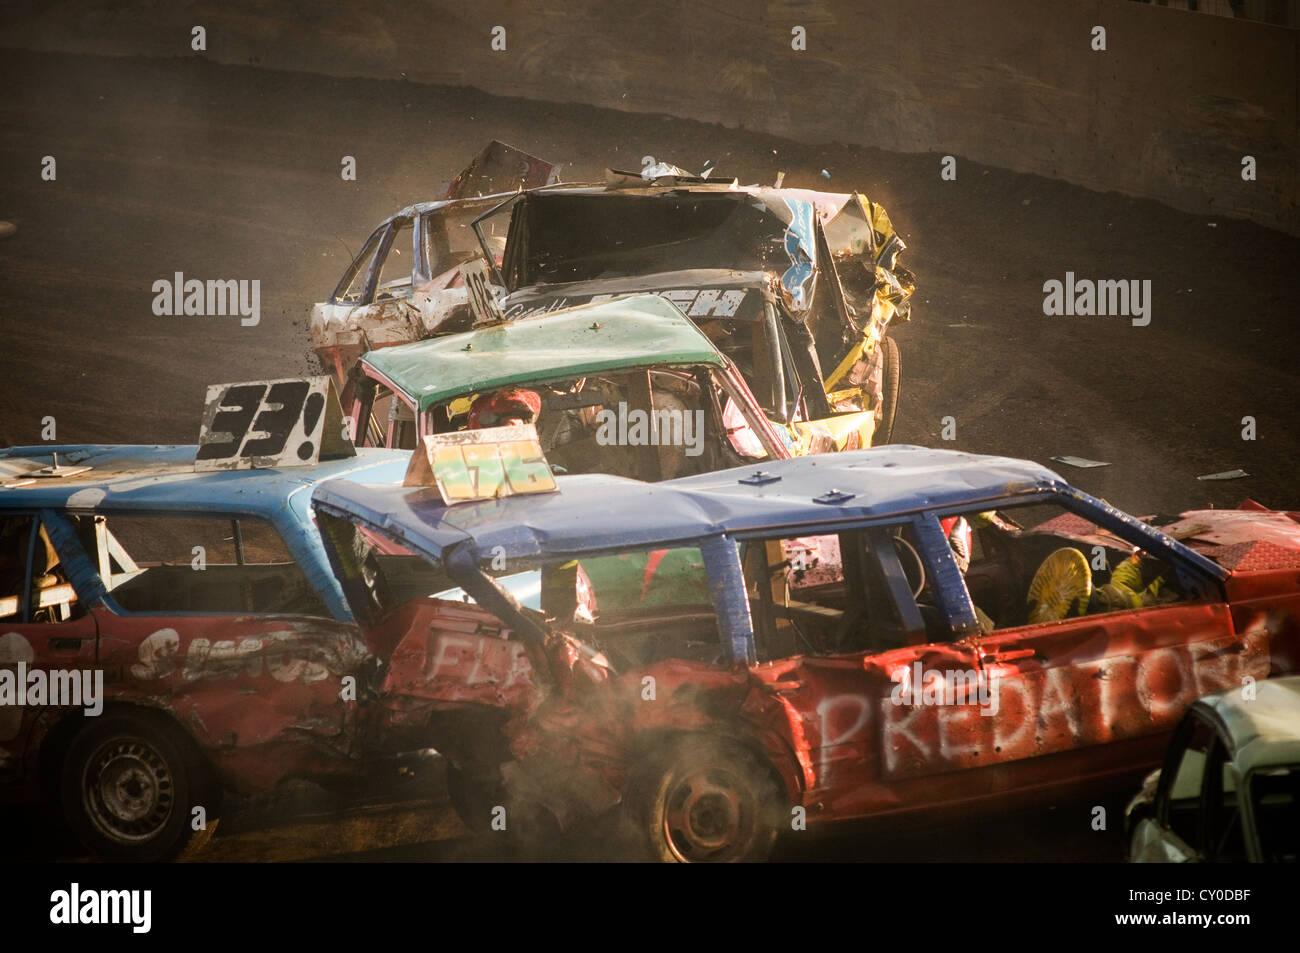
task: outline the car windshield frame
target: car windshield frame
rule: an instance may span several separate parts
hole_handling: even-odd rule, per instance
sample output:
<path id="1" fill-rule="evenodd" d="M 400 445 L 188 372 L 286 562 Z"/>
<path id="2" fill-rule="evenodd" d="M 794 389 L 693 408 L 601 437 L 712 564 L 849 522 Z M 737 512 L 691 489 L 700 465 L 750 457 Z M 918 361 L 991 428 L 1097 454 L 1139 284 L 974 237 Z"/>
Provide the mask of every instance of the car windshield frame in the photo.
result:
<path id="1" fill-rule="evenodd" d="M 773 209 L 747 191 L 724 188 L 682 189 L 660 187 L 651 189 L 582 191 L 537 190 L 521 192 L 482 214 L 472 222 L 484 255 L 491 263 L 493 257 L 482 226 L 490 218 L 507 211 L 511 213 L 502 267 L 490 266 L 495 282 L 509 294 L 526 287 L 584 280 L 600 280 L 601 276 L 591 275 L 554 281 L 539 281 L 536 276 L 526 273 L 522 263 L 530 260 L 527 237 L 524 233 L 530 204 L 537 202 L 604 202 L 619 205 L 629 202 L 693 201 L 701 207 L 731 205 L 733 215 L 751 212 L 757 221 L 771 222 L 772 227 L 754 247 L 784 246 L 791 228 Z M 685 262 L 665 261 L 662 266 L 626 271 L 621 277 L 631 277 L 673 271 L 714 267 L 725 270 L 746 271 L 786 271 L 792 265 L 787 251 L 775 250 L 770 261 L 765 256 L 755 255 L 743 262 L 730 261 L 724 264 L 702 265 L 694 258 Z M 725 216 L 723 226 L 699 233 L 705 235 L 719 231 L 732 216 Z M 665 241 L 657 244 L 661 247 L 681 243 Z"/>

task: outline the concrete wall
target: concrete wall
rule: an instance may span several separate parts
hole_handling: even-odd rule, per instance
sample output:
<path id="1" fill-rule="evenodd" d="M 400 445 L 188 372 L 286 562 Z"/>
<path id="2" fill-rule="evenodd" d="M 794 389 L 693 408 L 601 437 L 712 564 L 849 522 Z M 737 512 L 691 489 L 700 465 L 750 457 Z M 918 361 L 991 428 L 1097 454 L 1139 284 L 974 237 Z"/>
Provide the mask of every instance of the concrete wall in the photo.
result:
<path id="1" fill-rule="evenodd" d="M 226 63 L 477 87 L 491 93 L 674 115 L 801 138 L 869 144 L 892 151 L 949 154 L 1107 190 L 1154 198 L 1188 211 L 1243 217 L 1300 235 L 1299 31 L 1117 0 L 885 0 L 742 3 L 737 0 L 673 0 L 623 4 L 586 0 L 487 0 L 381 0 L 325 11 L 304 0 L 201 0 L 171 4 L 152 0 L 29 0 L 0 12 L 0 43 L 30 48 L 161 56 L 202 55 Z M 207 28 L 207 52 L 190 52 L 190 28 L 197 23 Z M 1241 180 L 1242 156 L 1258 159 L 1258 181 Z M 791 50 L 791 27 L 807 29 L 807 51 Z M 507 51 L 491 50 L 491 29 L 505 26 Z M 1090 48 L 1093 25 L 1106 27 L 1106 51 Z"/>

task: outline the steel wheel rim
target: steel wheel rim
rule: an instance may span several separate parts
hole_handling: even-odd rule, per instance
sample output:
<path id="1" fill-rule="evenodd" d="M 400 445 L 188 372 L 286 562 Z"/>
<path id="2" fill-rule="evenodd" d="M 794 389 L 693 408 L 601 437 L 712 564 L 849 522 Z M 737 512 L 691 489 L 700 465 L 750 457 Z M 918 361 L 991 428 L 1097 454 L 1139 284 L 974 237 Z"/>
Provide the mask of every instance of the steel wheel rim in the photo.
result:
<path id="1" fill-rule="evenodd" d="M 709 766 L 695 769 L 672 782 L 664 799 L 663 832 L 668 848 L 678 860 L 685 862 L 720 861 L 731 860 L 743 855 L 754 837 L 756 828 L 756 807 L 746 784 L 727 768 Z"/>
<path id="2" fill-rule="evenodd" d="M 175 800 L 175 780 L 166 760 L 154 746 L 140 738 L 120 736 L 102 742 L 87 761 L 82 776 L 82 799 L 85 812 L 99 832 L 114 841 L 135 844 L 150 840 L 164 828 L 171 816 Z"/>

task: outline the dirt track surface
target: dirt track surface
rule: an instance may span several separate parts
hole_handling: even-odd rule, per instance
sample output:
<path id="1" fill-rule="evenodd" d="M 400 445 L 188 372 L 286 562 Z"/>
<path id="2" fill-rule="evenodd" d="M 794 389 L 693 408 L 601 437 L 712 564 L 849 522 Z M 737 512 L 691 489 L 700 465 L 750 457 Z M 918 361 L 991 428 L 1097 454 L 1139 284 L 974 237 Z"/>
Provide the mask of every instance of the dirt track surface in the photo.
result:
<path id="1" fill-rule="evenodd" d="M 58 442 L 194 442 L 205 383 L 289 376 L 314 368 L 305 324 L 311 304 L 327 295 L 376 222 L 407 204 L 440 195 L 444 183 L 492 137 L 565 164 L 566 179 L 596 179 L 606 166 L 637 169 L 647 154 L 698 170 L 708 160 L 745 181 L 771 182 L 784 169 L 787 185 L 864 191 L 887 208 L 910 247 L 901 260 L 918 274 L 914 322 L 895 331 L 904 353 L 897 441 L 1032 458 L 1071 454 L 1112 463 L 1099 471 L 1058 468 L 1075 484 L 1137 514 L 1233 504 L 1246 497 L 1300 510 L 1296 301 L 1300 296 L 1300 241 L 1242 222 L 1191 216 L 1149 203 L 959 161 L 956 182 L 940 181 L 938 156 L 904 156 L 831 145 L 806 145 L 674 119 L 493 98 L 472 91 L 218 66 L 196 59 L 153 61 L 3 51 L 0 66 L 0 217 L 19 227 L 0 243 L 0 444 L 39 444 L 44 416 L 56 417 Z M 881 859 L 1112 858 L 1122 849 L 1122 833 L 1091 840 L 1084 820 L 1056 830 L 1039 812 L 1012 832 L 916 840 L 886 849 L 873 839 L 820 851 Z M 1044 317 L 1042 284 L 1070 270 L 1080 277 L 1150 279 L 1154 298 L 1151 325 L 1140 329 L 1121 317 Z M 261 279 L 261 323 L 245 329 L 236 318 L 154 317 L 152 283 L 179 271 L 199 279 Z M 1252 476 L 1230 483 L 1198 483 L 1196 475 L 1241 467 Z M 358 182 L 340 180 L 340 159 L 356 156 Z M 57 159 L 57 180 L 41 181 L 41 159 Z M 939 439 L 944 416 L 956 418 L 957 440 Z M 1245 415 L 1257 419 L 1258 440 L 1241 440 Z M 443 855 L 416 848 L 389 857 L 420 860 Z"/>
<path id="2" fill-rule="evenodd" d="M 204 383 L 291 375 L 311 367 L 305 323 L 311 303 L 327 295 L 374 224 L 406 204 L 431 197 L 492 136 L 566 165 L 566 179 L 598 177 L 606 165 L 637 169 L 647 153 L 696 169 L 709 159 L 744 181 L 770 182 L 783 169 L 789 185 L 864 190 L 888 209 L 910 247 L 902 260 L 919 276 L 914 322 L 897 330 L 905 367 L 897 440 L 1037 459 L 1066 453 L 1112 463 L 1102 470 L 1059 469 L 1080 486 L 1139 514 L 1236 503 L 1247 495 L 1274 506 L 1300 507 L 1297 351 L 1294 302 L 1300 298 L 1300 241 L 1247 223 L 1186 215 L 1158 205 L 959 161 L 957 181 L 940 181 L 938 156 L 904 156 L 831 145 L 806 145 L 664 117 L 493 98 L 468 90 L 217 66 L 198 59 L 115 59 L 6 51 L 0 69 L 0 218 L 17 223 L 17 233 L 0 241 L 0 326 L 7 366 L 0 384 L 0 442 L 40 443 L 42 417 L 55 416 L 59 442 L 193 442 Z M 195 278 L 261 279 L 261 324 L 245 328 L 234 318 L 154 317 L 152 282 L 178 271 Z M 1135 328 L 1123 317 L 1044 317 L 1042 284 L 1070 270 L 1080 277 L 1151 279 L 1152 324 Z M 1219 485 L 1197 482 L 1196 475 L 1241 467 L 1252 477 Z M 340 180 L 343 155 L 357 157 L 358 182 Z M 957 440 L 940 441 L 941 418 L 956 418 Z M 44 155 L 57 158 L 56 182 L 39 177 Z M 1241 419 L 1257 421 L 1258 440 L 1243 441 Z"/>
<path id="3" fill-rule="evenodd" d="M 443 766 L 435 758 L 427 771 L 397 782 L 377 780 L 374 791 L 328 792 L 307 782 L 291 782 L 274 798 L 228 805 L 210 842 L 191 860 L 203 863 L 318 862 L 437 862 L 636 861 L 645 859 L 624 848 L 612 849 L 597 838 L 535 841 L 499 831 L 474 837 L 457 816 L 446 795 Z M 943 819 L 884 819 L 831 824 L 781 836 L 771 859 L 776 862 L 862 862 L 947 863 L 968 861 L 1114 863 L 1124 859 L 1123 810 L 1136 785 L 1115 783 L 1011 811 Z M 83 849 L 36 807 L 22 807 L 5 816 L 7 829 L 0 841 L 0 861 L 85 861 Z M 1096 806 L 1104 807 L 1109 820 L 1105 831 L 1093 827 Z"/>

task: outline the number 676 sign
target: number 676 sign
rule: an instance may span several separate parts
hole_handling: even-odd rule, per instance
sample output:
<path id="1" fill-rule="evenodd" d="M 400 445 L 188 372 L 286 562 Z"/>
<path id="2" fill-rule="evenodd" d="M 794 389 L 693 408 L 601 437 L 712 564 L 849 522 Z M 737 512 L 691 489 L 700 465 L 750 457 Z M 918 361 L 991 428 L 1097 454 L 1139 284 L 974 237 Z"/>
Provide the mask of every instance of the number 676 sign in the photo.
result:
<path id="1" fill-rule="evenodd" d="M 413 455 L 404 482 L 408 486 L 436 486 L 447 504 L 499 498 L 519 494 L 553 492 L 557 486 L 532 424 L 519 424 L 508 426 L 425 436 Z"/>

